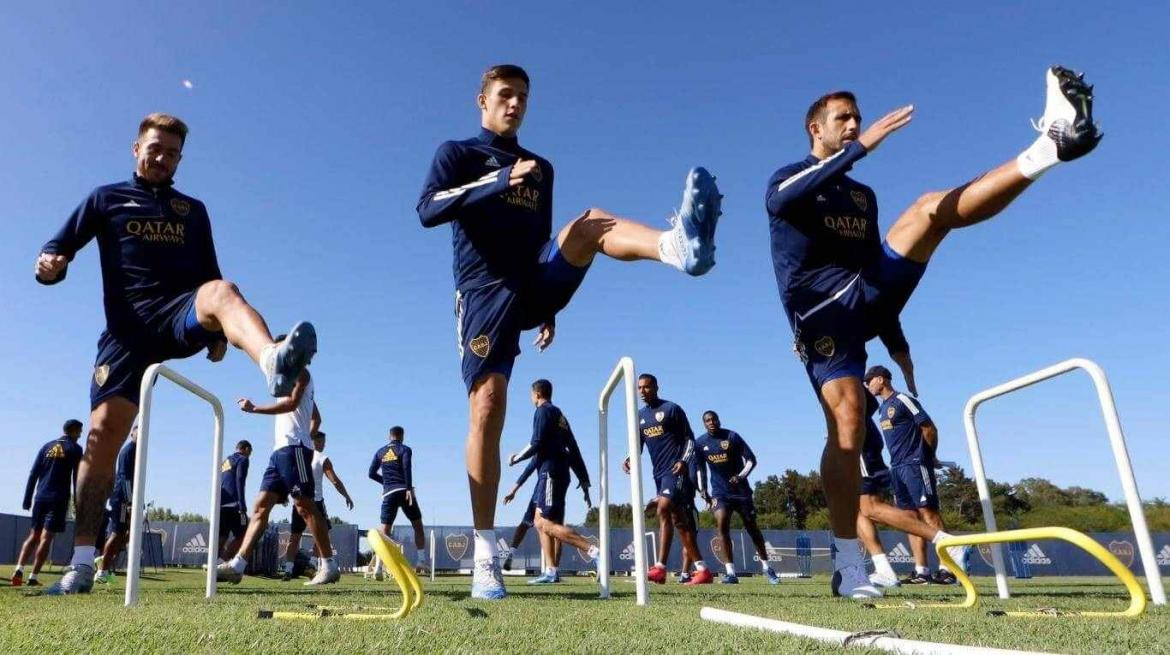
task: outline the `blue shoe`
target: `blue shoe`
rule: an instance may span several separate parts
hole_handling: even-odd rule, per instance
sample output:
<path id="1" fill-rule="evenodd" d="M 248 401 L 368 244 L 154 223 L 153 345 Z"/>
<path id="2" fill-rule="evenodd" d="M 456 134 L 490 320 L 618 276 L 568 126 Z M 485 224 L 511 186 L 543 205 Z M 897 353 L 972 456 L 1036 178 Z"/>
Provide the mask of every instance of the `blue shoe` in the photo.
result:
<path id="1" fill-rule="evenodd" d="M 691 579 L 691 574 L 684 572 L 680 573 L 676 576 L 678 583 L 683 584 L 687 584 Z"/>
<path id="2" fill-rule="evenodd" d="M 471 595 L 471 599 L 500 600 L 507 596 L 498 560 L 492 559 L 475 561 L 473 571 Z"/>
<path id="3" fill-rule="evenodd" d="M 270 394 L 275 397 L 284 397 L 290 394 L 300 374 L 310 363 L 317 350 L 317 336 L 312 323 L 302 321 L 293 326 L 286 337 L 275 349 L 269 350 L 263 364 Z"/>
<path id="4" fill-rule="evenodd" d="M 533 585 L 553 584 L 560 581 L 557 577 L 546 573 L 536 578 L 528 580 L 528 584 Z"/>
<path id="5" fill-rule="evenodd" d="M 768 579 L 769 583 L 775 585 L 780 584 L 781 580 L 780 576 L 774 571 L 770 567 L 765 570 L 765 573 Z"/>
<path id="6" fill-rule="evenodd" d="M 720 579 L 721 584 L 738 584 L 739 582 L 738 577 L 734 574 L 726 574 L 726 573 L 722 575 L 721 580 Z"/>
<path id="7" fill-rule="evenodd" d="M 717 223 L 721 213 L 721 195 L 715 183 L 715 178 L 703 167 L 695 167 L 688 173 L 684 190 L 683 202 L 675 218 L 676 243 L 683 256 L 684 271 L 693 276 L 703 275 L 714 266 L 714 236 Z"/>
<path id="8" fill-rule="evenodd" d="M 44 593 L 52 596 L 90 593 L 93 587 L 95 572 L 92 567 L 84 565 L 68 566 L 62 578 L 46 589 Z"/>

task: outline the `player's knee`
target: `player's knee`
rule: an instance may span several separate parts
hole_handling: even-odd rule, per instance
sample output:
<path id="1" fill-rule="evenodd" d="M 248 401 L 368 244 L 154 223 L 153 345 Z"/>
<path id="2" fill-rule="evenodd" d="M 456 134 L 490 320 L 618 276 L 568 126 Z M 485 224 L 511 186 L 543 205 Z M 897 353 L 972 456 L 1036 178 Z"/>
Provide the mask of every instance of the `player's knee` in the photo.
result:
<path id="1" fill-rule="evenodd" d="M 506 384 L 498 374 L 492 374 L 478 382 L 471 392 L 471 409 L 474 415 L 480 417 L 489 417 L 501 414 L 505 410 L 506 396 Z"/>
<path id="2" fill-rule="evenodd" d="M 203 288 L 203 296 L 211 307 L 220 307 L 238 300 L 242 299 L 238 286 L 230 281 L 222 280 L 213 280 L 206 283 Z"/>

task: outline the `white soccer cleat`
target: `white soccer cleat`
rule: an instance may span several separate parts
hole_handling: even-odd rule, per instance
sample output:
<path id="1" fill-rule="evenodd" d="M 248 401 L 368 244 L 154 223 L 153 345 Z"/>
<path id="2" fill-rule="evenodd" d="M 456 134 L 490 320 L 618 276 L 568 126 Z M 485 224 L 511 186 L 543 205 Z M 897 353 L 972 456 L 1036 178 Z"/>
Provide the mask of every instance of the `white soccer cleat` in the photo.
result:
<path id="1" fill-rule="evenodd" d="M 837 596 L 860 600 L 879 598 L 883 596 L 881 591 L 871 583 L 861 563 L 843 565 L 835 571 L 831 580 L 831 588 L 833 596 Z"/>
<path id="2" fill-rule="evenodd" d="M 94 583 L 95 572 L 93 568 L 84 564 L 80 564 L 67 567 L 63 576 L 55 583 L 46 589 L 44 593 L 51 596 L 90 593 Z"/>
<path id="3" fill-rule="evenodd" d="M 869 580 L 872 585 L 879 588 L 895 588 L 900 586 L 900 582 L 897 578 L 874 573 L 869 576 Z"/>
<path id="4" fill-rule="evenodd" d="M 972 546 L 967 545 L 962 546 L 954 546 L 946 548 L 948 553 L 960 570 L 966 573 L 966 563 L 968 551 Z"/>
<path id="5" fill-rule="evenodd" d="M 305 586 L 317 586 L 339 582 L 341 575 L 340 569 L 336 562 L 333 558 L 329 558 L 324 561 L 324 566 L 319 566 L 313 578 L 302 585 Z"/>
<path id="6" fill-rule="evenodd" d="M 238 572 L 230 563 L 226 562 L 216 566 L 216 574 L 217 582 L 228 582 L 232 584 L 239 584 L 242 580 L 243 574 Z"/>
<path id="7" fill-rule="evenodd" d="M 1053 142 L 1057 158 L 1061 161 L 1070 161 L 1087 154 L 1095 148 L 1103 136 L 1098 130 L 1092 118 L 1093 87 L 1083 81 L 1083 75 L 1059 66 L 1054 66 L 1048 69 L 1046 76 L 1046 103 L 1044 115 L 1032 125 Z"/>

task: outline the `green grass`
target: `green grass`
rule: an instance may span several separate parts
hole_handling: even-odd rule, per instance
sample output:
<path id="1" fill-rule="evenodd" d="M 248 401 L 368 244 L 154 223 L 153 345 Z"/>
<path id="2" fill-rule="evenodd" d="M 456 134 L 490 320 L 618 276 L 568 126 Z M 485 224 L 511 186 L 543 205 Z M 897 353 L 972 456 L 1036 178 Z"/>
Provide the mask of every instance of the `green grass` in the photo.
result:
<path id="1" fill-rule="evenodd" d="M 842 630 L 893 629 L 906 638 L 959 644 L 1078 653 L 1170 652 L 1170 610 L 1155 608 L 1137 620 L 1069 617 L 1041 618 L 987 617 L 986 609 L 1056 607 L 1062 609 L 1123 609 L 1127 603 L 1122 587 L 1108 578 L 1043 578 L 1012 583 L 1015 597 L 1009 601 L 995 600 L 993 579 L 977 579 L 985 599 L 977 610 L 869 610 L 857 603 L 828 597 L 827 579 L 787 580 L 775 588 L 758 577 L 743 579 L 739 586 L 712 585 L 696 588 L 651 585 L 651 606 L 640 610 L 633 605 L 633 585 L 629 578 L 613 577 L 614 599 L 598 600 L 593 582 L 578 577 L 558 586 L 531 588 L 520 578 L 509 578 L 511 596 L 504 602 L 470 601 L 467 577 L 440 577 L 434 584 L 426 580 L 424 606 L 403 620 L 368 622 L 331 617 L 308 622 L 256 619 L 257 609 L 302 610 L 309 604 L 337 606 L 394 606 L 400 598 L 392 582 L 366 582 L 358 575 L 347 575 L 340 584 L 311 592 L 298 584 L 249 577 L 239 586 L 224 585 L 212 603 L 202 599 L 202 573 L 170 569 L 144 580 L 139 608 L 123 609 L 124 577 L 85 596 L 60 598 L 33 595 L 29 589 L 0 586 L 0 651 L 9 652 L 103 653 L 153 652 L 186 655 L 201 653 L 361 653 L 472 652 L 718 652 L 741 651 L 797 653 L 838 651 L 835 647 L 803 639 L 713 624 L 699 619 L 699 608 L 705 605 Z M 889 596 L 900 600 L 957 598 L 962 592 L 956 586 L 894 590 Z"/>

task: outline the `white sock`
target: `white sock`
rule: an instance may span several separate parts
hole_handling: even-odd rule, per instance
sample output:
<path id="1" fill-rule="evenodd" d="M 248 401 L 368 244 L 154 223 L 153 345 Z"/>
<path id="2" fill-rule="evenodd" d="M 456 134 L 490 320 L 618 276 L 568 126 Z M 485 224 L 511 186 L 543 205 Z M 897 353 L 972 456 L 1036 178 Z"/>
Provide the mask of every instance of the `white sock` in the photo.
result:
<path id="1" fill-rule="evenodd" d="M 937 545 L 941 541 L 946 538 L 954 536 L 941 530 L 938 530 L 936 534 L 931 540 L 931 544 Z"/>
<path id="2" fill-rule="evenodd" d="M 694 562 L 694 564 L 696 571 L 702 571 L 707 569 L 706 564 L 701 560 Z"/>
<path id="3" fill-rule="evenodd" d="M 681 271 L 684 267 L 683 254 L 678 251 L 677 238 L 674 231 L 682 228 L 675 227 L 661 233 L 658 240 L 658 252 L 660 261 L 669 265 Z"/>
<path id="4" fill-rule="evenodd" d="M 93 568 L 96 551 L 95 546 L 75 546 L 70 565 L 73 566 L 84 565 Z"/>
<path id="5" fill-rule="evenodd" d="M 1058 158 L 1055 142 L 1045 134 L 1041 134 L 1032 145 L 1019 154 L 1016 161 L 1021 174 L 1032 180 L 1038 179 L 1043 173 L 1060 162 Z"/>
<path id="6" fill-rule="evenodd" d="M 656 561 L 654 565 L 652 566 L 657 567 L 661 567 L 665 568 L 665 564 L 660 561 Z"/>
<path id="7" fill-rule="evenodd" d="M 943 571 L 950 572 L 950 569 L 944 564 L 940 563 L 939 568 L 938 566 L 939 571 Z"/>
<path id="8" fill-rule="evenodd" d="M 19 565 L 14 568 L 14 575 L 17 574 L 21 574 L 23 570 L 23 565 Z"/>
<path id="9" fill-rule="evenodd" d="M 766 573 L 771 570 L 770 567 L 769 562 L 766 560 L 762 560 L 760 561 L 761 565 L 761 568 L 762 572 Z"/>
<path id="10" fill-rule="evenodd" d="M 278 344 L 272 343 L 263 347 L 260 354 L 258 365 L 261 371 L 267 376 L 268 372 L 266 365 L 270 358 L 274 356 Z"/>
<path id="11" fill-rule="evenodd" d="M 870 555 L 873 562 L 876 573 L 882 576 L 890 578 L 896 578 L 897 577 L 889 562 L 887 555 L 884 553 Z"/>
<path id="12" fill-rule="evenodd" d="M 374 570 L 375 574 L 382 573 L 383 571 L 383 564 L 381 558 L 375 558 L 375 568 Z"/>
<path id="13" fill-rule="evenodd" d="M 474 530 L 474 560 L 478 561 L 495 559 L 497 553 L 496 539 L 494 529 L 487 529 L 485 530 Z"/>
<path id="14" fill-rule="evenodd" d="M 916 574 L 923 575 L 929 575 L 929 568 L 926 566 L 917 566 L 916 564 L 915 569 Z"/>
<path id="15" fill-rule="evenodd" d="M 34 573 L 29 576 L 29 581 L 35 580 L 37 579 L 37 575 L 38 574 Z"/>
<path id="16" fill-rule="evenodd" d="M 425 553 L 423 549 L 416 550 L 416 562 L 418 565 L 422 565 L 426 563 Z"/>
<path id="17" fill-rule="evenodd" d="M 587 549 L 587 554 L 590 560 L 594 560 L 598 559 L 600 553 L 600 549 L 596 546 L 590 546 L 588 550 Z"/>
<path id="18" fill-rule="evenodd" d="M 546 569 L 546 573 L 550 576 L 555 577 L 558 573 L 559 569 L 555 566 L 551 566 Z"/>
<path id="19" fill-rule="evenodd" d="M 247 566 L 247 562 L 244 558 L 237 554 L 228 563 L 236 573 L 244 574 Z"/>
<path id="20" fill-rule="evenodd" d="M 861 553 L 859 543 L 856 538 L 844 538 L 833 536 L 833 542 L 837 549 L 836 557 L 839 564 L 838 568 L 861 563 Z"/>
<path id="21" fill-rule="evenodd" d="M 725 573 L 732 576 L 736 575 L 735 567 L 732 562 L 726 562 L 725 565 Z"/>

